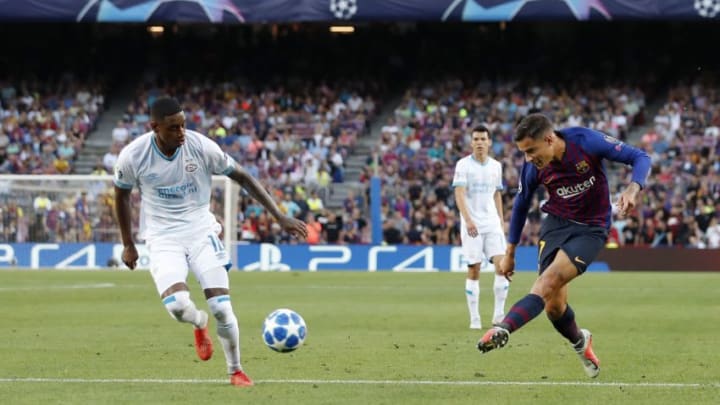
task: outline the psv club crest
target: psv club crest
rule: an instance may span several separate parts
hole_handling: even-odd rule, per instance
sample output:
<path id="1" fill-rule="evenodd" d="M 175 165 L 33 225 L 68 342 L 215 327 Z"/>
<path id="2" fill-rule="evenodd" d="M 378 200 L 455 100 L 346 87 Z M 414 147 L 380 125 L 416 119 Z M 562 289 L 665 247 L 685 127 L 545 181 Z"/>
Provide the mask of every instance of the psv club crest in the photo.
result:
<path id="1" fill-rule="evenodd" d="M 584 160 L 581 161 L 575 165 L 577 173 L 582 174 L 586 173 L 589 169 L 589 164 Z"/>

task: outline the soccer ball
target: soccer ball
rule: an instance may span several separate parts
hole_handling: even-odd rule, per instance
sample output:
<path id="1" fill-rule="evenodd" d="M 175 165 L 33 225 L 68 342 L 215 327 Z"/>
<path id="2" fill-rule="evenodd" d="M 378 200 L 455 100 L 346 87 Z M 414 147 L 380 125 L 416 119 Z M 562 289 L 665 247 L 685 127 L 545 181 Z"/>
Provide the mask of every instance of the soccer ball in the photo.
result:
<path id="1" fill-rule="evenodd" d="M 284 309 L 278 309 L 269 314 L 266 318 L 263 325 L 263 339 L 266 345 L 272 350 L 285 353 L 294 351 L 302 345 L 306 337 L 307 328 L 304 319 L 297 313 L 290 309 L 282 308 Z"/>
<path id="2" fill-rule="evenodd" d="M 330 10 L 334 17 L 338 19 L 349 20 L 357 13 L 358 9 L 357 0 L 330 0 Z"/>
<path id="3" fill-rule="evenodd" d="M 694 0 L 694 7 L 695 9 L 701 17 L 709 18 L 713 18 L 720 13 L 720 0 Z"/>

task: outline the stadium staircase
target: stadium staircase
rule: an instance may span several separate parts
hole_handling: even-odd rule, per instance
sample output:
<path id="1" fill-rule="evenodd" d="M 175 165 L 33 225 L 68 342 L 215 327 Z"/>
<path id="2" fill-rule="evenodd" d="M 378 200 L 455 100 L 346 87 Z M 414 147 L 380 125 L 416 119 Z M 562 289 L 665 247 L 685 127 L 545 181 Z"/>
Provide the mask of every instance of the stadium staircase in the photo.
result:
<path id="1" fill-rule="evenodd" d="M 648 132 L 654 125 L 654 119 L 660 110 L 668 100 L 662 97 L 657 97 L 646 104 L 644 113 L 645 115 L 645 122 L 643 125 L 632 128 L 628 133 L 627 140 L 628 143 L 635 146 L 639 146 L 642 136 Z M 658 94 L 667 94 L 667 92 L 661 92 Z"/>
<path id="2" fill-rule="evenodd" d="M 370 125 L 370 134 L 359 138 L 352 154 L 348 156 L 345 163 L 344 182 L 333 184 L 332 192 L 325 204 L 327 208 L 336 209 L 343 207 L 343 201 L 350 190 L 359 193 L 364 192 L 364 188 L 359 179 L 366 162 L 367 157 L 371 155 L 372 149 L 379 143 L 382 127 L 393 114 L 396 107 L 401 102 L 401 96 L 397 96 L 386 103 L 380 112 L 372 121 Z M 110 108 L 103 113 L 96 129 L 92 132 L 75 164 L 75 173 L 80 174 L 88 174 L 92 172 L 98 159 L 102 160 L 103 156 L 109 151 L 112 143 L 112 131 L 118 121 L 122 119 L 126 109 L 132 99 L 134 86 L 128 85 L 118 86 L 117 92 L 112 94 Z"/>
<path id="3" fill-rule="evenodd" d="M 103 156 L 110 151 L 110 147 L 112 143 L 112 132 L 119 120 L 122 120 L 127 107 L 132 100 L 136 86 L 128 84 L 125 84 L 117 87 L 115 91 L 111 96 L 106 98 L 110 103 L 109 109 L 105 110 L 102 114 L 95 130 L 91 133 L 75 163 L 75 173 L 80 174 L 90 174 L 94 169 L 98 159 L 102 160 Z"/>
<path id="4" fill-rule="evenodd" d="M 370 125 L 370 134 L 359 138 L 352 154 L 348 156 L 345 162 L 344 181 L 341 183 L 334 183 L 332 186 L 332 191 L 325 204 L 326 208 L 333 209 L 337 209 L 343 207 L 343 202 L 349 191 L 353 191 L 357 195 L 364 192 L 364 186 L 359 180 L 363 169 L 366 165 L 366 160 L 371 154 L 374 147 L 380 142 L 381 130 L 389 118 L 393 116 L 396 108 L 400 103 L 402 99 L 401 94 L 390 99 L 384 106 L 378 115 L 372 121 Z"/>

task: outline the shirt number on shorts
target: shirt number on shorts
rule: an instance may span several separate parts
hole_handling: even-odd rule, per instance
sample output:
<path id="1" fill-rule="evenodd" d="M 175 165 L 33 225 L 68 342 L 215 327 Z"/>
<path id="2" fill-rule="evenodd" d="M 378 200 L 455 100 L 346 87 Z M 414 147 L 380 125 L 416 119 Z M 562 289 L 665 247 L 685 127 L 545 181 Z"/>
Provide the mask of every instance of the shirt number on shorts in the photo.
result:
<path id="1" fill-rule="evenodd" d="M 223 244 L 215 234 L 209 234 L 208 237 L 213 247 L 215 252 L 221 252 L 225 250 L 225 248 Z"/>

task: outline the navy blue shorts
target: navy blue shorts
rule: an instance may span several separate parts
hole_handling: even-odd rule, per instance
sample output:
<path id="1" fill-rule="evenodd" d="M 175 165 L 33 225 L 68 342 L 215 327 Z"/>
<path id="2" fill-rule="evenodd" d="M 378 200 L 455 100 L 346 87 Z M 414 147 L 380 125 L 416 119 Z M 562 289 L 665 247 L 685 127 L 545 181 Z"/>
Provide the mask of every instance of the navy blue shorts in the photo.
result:
<path id="1" fill-rule="evenodd" d="M 553 262 L 558 250 L 562 249 L 577 268 L 579 274 L 584 273 L 589 265 L 604 247 L 607 239 L 608 233 L 604 227 L 587 225 L 572 221 L 548 214 L 541 224 L 538 259 L 540 275 Z"/>

